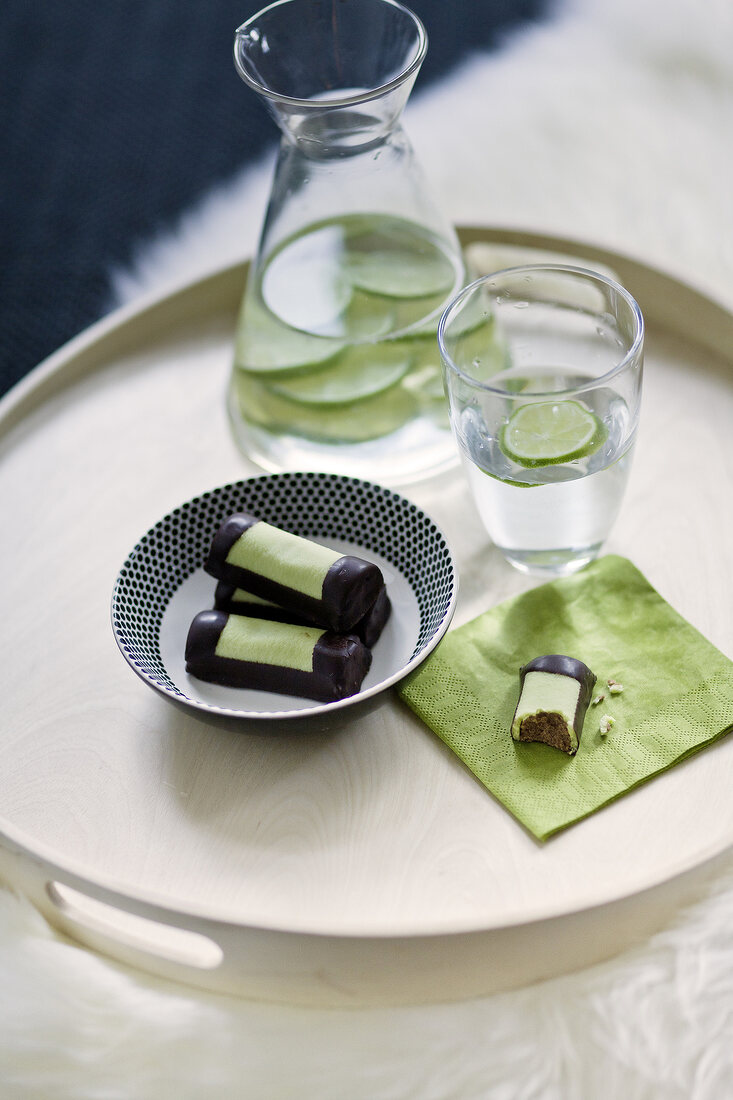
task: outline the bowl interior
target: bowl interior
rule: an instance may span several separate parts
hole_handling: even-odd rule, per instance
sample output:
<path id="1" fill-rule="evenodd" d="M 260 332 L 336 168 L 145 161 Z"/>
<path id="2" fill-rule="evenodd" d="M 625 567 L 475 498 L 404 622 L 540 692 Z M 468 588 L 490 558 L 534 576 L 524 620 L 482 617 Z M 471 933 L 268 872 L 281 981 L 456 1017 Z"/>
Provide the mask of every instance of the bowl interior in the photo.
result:
<path id="1" fill-rule="evenodd" d="M 251 717 L 285 717 L 346 707 L 399 681 L 424 659 L 447 629 L 455 604 L 457 581 L 455 566 L 444 535 L 430 518 L 412 502 L 382 486 L 332 474 L 294 472 L 256 477 L 217 488 L 179 506 L 147 532 L 131 552 L 117 579 L 112 600 L 112 623 L 117 643 L 132 669 L 152 686 L 182 704 L 206 711 Z M 373 667 L 358 695 L 330 704 L 203 684 L 185 672 L 183 654 L 188 624 L 198 610 L 213 606 L 214 580 L 201 569 L 215 531 L 231 513 L 246 510 L 272 524 L 339 549 L 370 558 L 382 567 L 394 612 L 375 648 Z"/>

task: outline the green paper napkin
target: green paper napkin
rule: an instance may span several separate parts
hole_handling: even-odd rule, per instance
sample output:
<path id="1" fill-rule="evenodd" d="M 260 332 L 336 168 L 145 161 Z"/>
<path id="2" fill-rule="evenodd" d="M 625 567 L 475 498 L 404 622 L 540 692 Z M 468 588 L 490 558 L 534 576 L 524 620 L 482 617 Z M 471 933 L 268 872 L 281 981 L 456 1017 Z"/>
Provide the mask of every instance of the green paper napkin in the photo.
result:
<path id="1" fill-rule="evenodd" d="M 540 841 L 581 819 L 723 735 L 733 726 L 733 663 L 667 604 L 629 560 L 609 554 L 574 576 L 547 583 L 503 603 L 447 634 L 430 658 L 400 689 L 401 697 L 465 763 L 501 803 Z M 606 690 L 606 700 L 588 709 L 579 750 L 574 758 L 542 744 L 514 743 L 509 730 L 519 691 L 519 667 L 534 657 L 546 653 L 562 653 L 579 658 L 592 668 L 598 679 L 594 694 Z M 605 739 L 598 730 L 602 715 L 610 714 L 617 720 Z M 611 677 L 625 688 L 621 694 L 610 696 L 605 683 Z"/>

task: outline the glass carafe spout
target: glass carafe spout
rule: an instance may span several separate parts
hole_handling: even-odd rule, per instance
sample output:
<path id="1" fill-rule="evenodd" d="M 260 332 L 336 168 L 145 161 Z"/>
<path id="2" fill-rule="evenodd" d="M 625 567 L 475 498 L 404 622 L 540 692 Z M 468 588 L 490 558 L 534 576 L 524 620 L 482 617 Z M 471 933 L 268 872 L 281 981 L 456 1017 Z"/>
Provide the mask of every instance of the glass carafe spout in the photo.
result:
<path id="1" fill-rule="evenodd" d="M 422 23 L 406 9 L 389 1 L 337 0 L 302 5 L 300 19 L 287 16 L 292 0 L 267 7 L 242 25 L 235 33 L 234 56 L 237 72 L 264 100 L 286 138 L 302 146 L 311 155 L 344 155 L 382 141 L 397 124 L 426 53 L 427 37 Z"/>

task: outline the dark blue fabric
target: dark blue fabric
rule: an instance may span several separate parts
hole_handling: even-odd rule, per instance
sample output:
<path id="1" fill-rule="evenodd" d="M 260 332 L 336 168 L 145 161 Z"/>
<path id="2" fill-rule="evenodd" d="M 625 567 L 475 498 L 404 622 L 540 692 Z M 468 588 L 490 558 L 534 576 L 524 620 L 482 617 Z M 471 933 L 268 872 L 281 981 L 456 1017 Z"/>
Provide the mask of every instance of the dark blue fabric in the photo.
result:
<path id="1" fill-rule="evenodd" d="M 46 356 L 101 315 L 109 303 L 109 268 L 128 262 L 142 242 L 178 216 L 215 182 L 224 180 L 257 155 L 275 135 L 273 122 L 234 72 L 231 56 L 234 29 L 259 6 L 234 0 L 66 0 L 59 4 L 34 0 L 3 0 L 0 12 L 0 394 Z M 474 49 L 494 47 L 509 27 L 544 16 L 547 0 L 414 0 L 412 6 L 427 25 L 430 44 L 418 87 L 448 70 Z"/>

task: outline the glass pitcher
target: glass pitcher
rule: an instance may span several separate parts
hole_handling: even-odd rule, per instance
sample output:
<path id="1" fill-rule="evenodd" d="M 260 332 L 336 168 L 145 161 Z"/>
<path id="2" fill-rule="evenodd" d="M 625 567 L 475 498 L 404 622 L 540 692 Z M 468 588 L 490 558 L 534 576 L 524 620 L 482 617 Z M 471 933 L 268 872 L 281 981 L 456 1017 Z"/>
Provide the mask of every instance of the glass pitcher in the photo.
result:
<path id="1" fill-rule="evenodd" d="M 443 470 L 457 461 L 444 398 L 436 333 L 441 311 L 465 280 L 459 241 L 432 201 L 399 119 L 428 47 L 422 21 L 395 0 L 280 0 L 251 17 L 236 32 L 234 54 L 239 76 L 262 97 L 282 131 L 272 188 L 256 256 L 251 266 L 238 323 L 228 407 L 236 439 L 243 452 L 264 468 L 324 470 L 392 483 L 415 480 Z"/>

